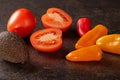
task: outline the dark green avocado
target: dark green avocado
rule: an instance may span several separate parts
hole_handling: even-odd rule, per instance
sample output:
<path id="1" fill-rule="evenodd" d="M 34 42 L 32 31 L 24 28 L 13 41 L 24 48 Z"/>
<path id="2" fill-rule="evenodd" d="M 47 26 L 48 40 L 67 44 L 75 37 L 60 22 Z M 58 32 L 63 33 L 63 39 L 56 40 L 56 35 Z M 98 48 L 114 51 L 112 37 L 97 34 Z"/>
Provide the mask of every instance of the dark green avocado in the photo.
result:
<path id="1" fill-rule="evenodd" d="M 16 34 L 12 32 L 4 31 L 0 33 L 0 58 L 1 58 L 6 61 L 14 63 L 25 63 L 28 59 L 28 52 L 27 47 L 24 40 L 19 36 Z"/>

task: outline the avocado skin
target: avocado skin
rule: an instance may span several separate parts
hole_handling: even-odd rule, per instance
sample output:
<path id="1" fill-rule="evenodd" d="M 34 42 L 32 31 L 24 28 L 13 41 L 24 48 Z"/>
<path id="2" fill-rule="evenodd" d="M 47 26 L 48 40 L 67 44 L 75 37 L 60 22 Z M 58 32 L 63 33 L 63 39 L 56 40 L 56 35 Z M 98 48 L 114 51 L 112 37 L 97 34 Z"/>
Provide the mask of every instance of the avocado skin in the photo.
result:
<path id="1" fill-rule="evenodd" d="M 27 46 L 24 40 L 19 36 L 15 33 L 6 31 L 4 31 L 0 33 L 0 58 L 1 58 L 6 61 L 14 63 L 25 63 L 28 59 L 28 51 Z"/>

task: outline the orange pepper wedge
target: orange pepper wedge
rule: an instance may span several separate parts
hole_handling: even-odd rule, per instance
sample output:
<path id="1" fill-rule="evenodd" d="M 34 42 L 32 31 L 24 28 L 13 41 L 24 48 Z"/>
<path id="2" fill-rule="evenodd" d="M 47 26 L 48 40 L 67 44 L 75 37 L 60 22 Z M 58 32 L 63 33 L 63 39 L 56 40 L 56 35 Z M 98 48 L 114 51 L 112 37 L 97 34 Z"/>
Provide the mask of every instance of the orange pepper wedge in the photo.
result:
<path id="1" fill-rule="evenodd" d="M 94 27 L 94 28 L 89 31 L 79 39 L 75 45 L 75 48 L 78 49 L 84 47 L 91 46 L 96 44 L 97 39 L 103 36 L 108 34 L 108 28 L 101 24 L 98 24 L 98 25 Z"/>
<path id="2" fill-rule="evenodd" d="M 100 61 L 102 58 L 102 52 L 101 47 L 100 49 L 97 45 L 93 45 L 91 46 L 85 47 L 72 51 L 68 54 L 66 55 L 66 59 L 73 62 L 87 61 Z"/>
<path id="3" fill-rule="evenodd" d="M 120 34 L 109 34 L 111 35 L 106 35 L 100 38 L 96 41 L 96 45 L 98 45 L 103 51 L 111 53 L 118 54 L 120 55 Z"/>

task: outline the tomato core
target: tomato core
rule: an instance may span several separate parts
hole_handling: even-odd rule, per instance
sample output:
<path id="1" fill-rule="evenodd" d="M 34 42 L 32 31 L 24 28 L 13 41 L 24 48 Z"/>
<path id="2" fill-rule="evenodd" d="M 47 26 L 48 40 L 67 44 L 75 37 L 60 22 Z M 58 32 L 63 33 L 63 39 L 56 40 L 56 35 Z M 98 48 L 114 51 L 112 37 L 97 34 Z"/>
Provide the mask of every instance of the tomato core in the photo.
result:
<path id="1" fill-rule="evenodd" d="M 49 45 L 55 44 L 55 39 L 58 37 L 53 34 L 55 33 L 46 33 L 48 34 L 41 35 L 41 38 L 40 36 L 39 40 L 42 44 Z"/>

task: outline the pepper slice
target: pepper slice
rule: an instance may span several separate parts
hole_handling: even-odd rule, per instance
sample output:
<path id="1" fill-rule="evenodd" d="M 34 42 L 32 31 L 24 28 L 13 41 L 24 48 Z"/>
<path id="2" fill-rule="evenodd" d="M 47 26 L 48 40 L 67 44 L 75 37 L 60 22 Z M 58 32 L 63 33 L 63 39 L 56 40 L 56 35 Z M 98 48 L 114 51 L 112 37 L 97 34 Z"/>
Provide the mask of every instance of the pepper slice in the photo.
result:
<path id="1" fill-rule="evenodd" d="M 91 30 L 89 31 L 79 39 L 75 45 L 75 48 L 78 49 L 84 47 L 91 46 L 96 44 L 97 39 L 103 36 L 108 34 L 108 30 L 107 27 L 104 26 L 100 24 L 96 26 Z"/>
<path id="2" fill-rule="evenodd" d="M 109 34 L 111 35 L 107 35 L 100 38 L 96 41 L 96 45 L 97 45 L 104 51 L 116 54 L 120 54 L 120 34 Z"/>
<path id="3" fill-rule="evenodd" d="M 67 55 L 66 54 L 66 59 L 70 61 L 76 62 L 83 61 L 100 61 L 102 58 L 102 51 L 97 45 L 93 45 L 91 46 L 82 48 L 72 51 Z"/>
<path id="4" fill-rule="evenodd" d="M 72 19 L 70 15 L 64 11 L 58 8 L 49 8 L 45 14 L 41 17 L 42 22 L 45 28 L 58 28 L 62 30 L 63 31 L 64 31 L 68 30 L 70 26 L 72 23 Z"/>

